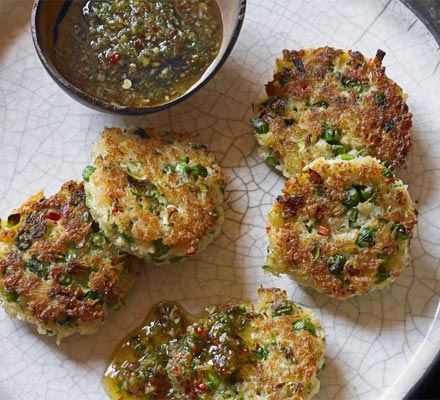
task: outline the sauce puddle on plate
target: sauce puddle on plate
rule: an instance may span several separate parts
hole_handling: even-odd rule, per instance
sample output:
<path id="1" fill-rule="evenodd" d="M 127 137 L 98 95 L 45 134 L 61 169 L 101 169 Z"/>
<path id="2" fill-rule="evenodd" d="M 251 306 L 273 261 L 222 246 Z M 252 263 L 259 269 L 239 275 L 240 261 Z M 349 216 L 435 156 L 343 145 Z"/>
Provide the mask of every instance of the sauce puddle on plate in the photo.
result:
<path id="1" fill-rule="evenodd" d="M 186 314 L 176 303 L 162 302 L 157 304 L 152 308 L 142 326 L 129 333 L 117 347 L 110 360 L 103 378 L 103 384 L 110 398 L 114 400 L 135 400 L 153 398 L 162 399 L 166 398 L 172 386 L 167 374 L 166 368 L 168 360 L 169 346 L 183 335 L 190 322 Z"/>
<path id="2" fill-rule="evenodd" d="M 88 1 L 74 0 L 61 20 L 55 28 L 55 39 L 54 56 L 56 67 L 61 74 L 82 91 L 109 103 L 130 107 L 150 107 L 168 102 L 182 95 L 197 82 L 218 54 L 222 39 L 222 22 L 219 8 L 215 0 L 128 0 Z"/>

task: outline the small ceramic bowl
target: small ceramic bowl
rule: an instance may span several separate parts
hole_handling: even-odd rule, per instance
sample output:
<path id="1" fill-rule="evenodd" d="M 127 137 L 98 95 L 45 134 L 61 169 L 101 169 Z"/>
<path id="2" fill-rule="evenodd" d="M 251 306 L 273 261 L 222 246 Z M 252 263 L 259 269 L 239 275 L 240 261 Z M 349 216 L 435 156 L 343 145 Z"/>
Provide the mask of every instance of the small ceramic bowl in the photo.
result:
<path id="1" fill-rule="evenodd" d="M 73 98 L 83 104 L 94 109 L 105 112 L 131 115 L 148 114 L 166 109 L 182 101 L 192 95 L 211 79 L 218 71 L 230 54 L 239 35 L 244 18 L 246 6 L 246 0 L 216 0 L 221 12 L 223 27 L 223 36 L 219 53 L 198 81 L 182 95 L 166 103 L 147 107 L 127 107 L 106 102 L 82 91 L 66 79 L 57 69 L 53 59 L 54 51 L 53 51 L 56 34 L 55 28 L 60 20 L 65 14 L 72 0 L 34 0 L 31 19 L 31 25 L 33 41 L 39 57 L 44 67 L 55 82 L 68 94 Z"/>

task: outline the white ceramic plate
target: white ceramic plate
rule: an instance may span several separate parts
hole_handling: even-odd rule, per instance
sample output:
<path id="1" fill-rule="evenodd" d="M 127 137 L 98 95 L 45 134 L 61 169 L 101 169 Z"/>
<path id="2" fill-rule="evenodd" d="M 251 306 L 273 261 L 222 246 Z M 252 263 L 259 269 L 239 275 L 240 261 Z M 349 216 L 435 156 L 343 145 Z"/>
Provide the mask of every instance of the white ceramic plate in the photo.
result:
<path id="1" fill-rule="evenodd" d="M 95 336 L 73 337 L 57 346 L 54 339 L 40 336 L 28 324 L 10 319 L 0 310 L 0 400 L 33 399 L 106 399 L 100 380 L 106 360 L 119 340 L 142 321 L 153 303 L 165 299 L 177 300 L 194 313 L 213 303 L 255 297 L 259 285 L 283 287 L 294 300 L 313 309 L 323 321 L 328 335 L 327 365 L 320 375 L 321 385 L 320 399 L 401 398 L 422 374 L 440 348 L 439 294 L 440 230 L 440 56 L 436 42 L 424 25 L 399 2 L 384 0 L 249 0 L 244 27 L 233 54 L 217 76 L 195 96 L 171 110 L 145 118 L 124 118 L 101 114 L 75 103 L 55 85 L 43 69 L 33 48 L 29 25 L 31 0 L 0 0 L 0 215 L 4 216 L 41 187 L 51 194 L 67 179 L 80 178 L 82 169 L 88 162 L 91 147 L 103 126 L 151 125 L 166 129 L 185 129 L 200 134 L 201 141 L 208 145 L 230 177 L 226 219 L 221 237 L 199 257 L 183 264 L 166 267 L 145 267 L 127 300 L 126 307 L 112 316 Z M 396 80 L 410 96 L 409 105 L 414 115 L 414 146 L 407 164 L 398 174 L 407 182 L 420 213 L 418 231 L 412 243 L 413 268 L 406 270 L 389 289 L 344 302 L 332 300 L 300 287 L 290 280 L 265 274 L 260 266 L 264 263 L 267 243 L 265 228 L 266 213 L 285 181 L 258 159 L 255 141 L 248 122 L 251 115 L 251 102 L 263 94 L 263 85 L 271 77 L 274 60 L 284 48 L 304 48 L 323 45 L 356 49 L 371 57 L 379 47 L 387 52 L 384 63 L 390 77 Z"/>

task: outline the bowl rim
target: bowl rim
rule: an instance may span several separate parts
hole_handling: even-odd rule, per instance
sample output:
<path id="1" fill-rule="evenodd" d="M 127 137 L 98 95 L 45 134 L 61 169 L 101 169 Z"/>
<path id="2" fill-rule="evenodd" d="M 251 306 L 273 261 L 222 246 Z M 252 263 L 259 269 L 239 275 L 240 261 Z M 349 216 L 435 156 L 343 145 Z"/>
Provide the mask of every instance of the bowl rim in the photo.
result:
<path id="1" fill-rule="evenodd" d="M 183 101 L 194 94 L 210 81 L 224 64 L 233 50 L 239 36 L 244 20 L 247 2 L 247 0 L 237 0 L 237 14 L 231 37 L 222 57 L 219 60 L 216 66 L 202 79 L 203 76 L 186 92 L 179 97 L 168 102 L 150 107 L 130 107 L 112 104 L 91 95 L 81 90 L 65 78 L 55 67 L 52 62 L 47 59 L 40 43 L 37 25 L 39 18 L 40 7 L 43 2 L 48 0 L 33 0 L 31 16 L 31 33 L 35 49 L 42 64 L 48 73 L 57 84 L 76 100 L 97 110 L 112 113 L 130 115 L 138 115 L 149 114 L 161 111 L 171 107 Z M 72 2 L 72 0 L 66 0 L 65 1 Z"/>

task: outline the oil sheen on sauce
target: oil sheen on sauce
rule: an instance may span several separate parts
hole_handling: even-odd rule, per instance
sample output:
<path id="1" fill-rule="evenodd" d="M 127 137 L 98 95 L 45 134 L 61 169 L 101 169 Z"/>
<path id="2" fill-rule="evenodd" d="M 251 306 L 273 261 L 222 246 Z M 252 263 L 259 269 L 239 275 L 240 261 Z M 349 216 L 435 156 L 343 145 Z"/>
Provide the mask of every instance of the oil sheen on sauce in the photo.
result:
<path id="1" fill-rule="evenodd" d="M 245 307 L 238 305 L 219 306 L 213 307 L 205 317 L 197 316 L 189 316 L 175 303 L 162 302 L 153 307 L 142 326 L 129 334 L 122 342 L 111 357 L 103 378 L 104 387 L 112 400 L 167 399 L 200 398 L 212 398 L 213 394 L 219 393 L 227 398 L 235 398 L 234 389 L 235 375 L 241 366 L 250 362 L 251 353 L 240 335 L 248 324 L 249 316 Z"/>
<path id="2" fill-rule="evenodd" d="M 54 49 L 55 64 L 60 73 L 82 91 L 109 103 L 130 107 L 149 107 L 168 102 L 184 94 L 192 85 L 198 81 L 217 55 L 222 41 L 222 24 L 220 11 L 215 0 L 73 0 L 66 14 L 56 27 L 58 34 Z"/>

